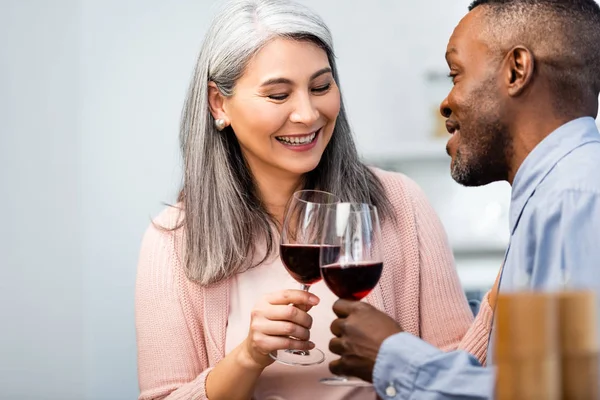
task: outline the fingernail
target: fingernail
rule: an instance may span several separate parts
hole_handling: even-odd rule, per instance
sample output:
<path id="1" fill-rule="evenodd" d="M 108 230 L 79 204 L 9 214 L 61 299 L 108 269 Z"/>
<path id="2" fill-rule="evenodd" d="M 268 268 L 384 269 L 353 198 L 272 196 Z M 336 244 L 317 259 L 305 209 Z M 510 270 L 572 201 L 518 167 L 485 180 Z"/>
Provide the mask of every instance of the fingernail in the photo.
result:
<path id="1" fill-rule="evenodd" d="M 308 347 L 310 348 L 308 349 L 312 349 L 315 348 L 315 343 L 309 341 Z"/>
<path id="2" fill-rule="evenodd" d="M 309 298 L 309 304 L 313 305 L 317 305 L 319 303 L 319 299 L 315 296 L 311 295 Z"/>

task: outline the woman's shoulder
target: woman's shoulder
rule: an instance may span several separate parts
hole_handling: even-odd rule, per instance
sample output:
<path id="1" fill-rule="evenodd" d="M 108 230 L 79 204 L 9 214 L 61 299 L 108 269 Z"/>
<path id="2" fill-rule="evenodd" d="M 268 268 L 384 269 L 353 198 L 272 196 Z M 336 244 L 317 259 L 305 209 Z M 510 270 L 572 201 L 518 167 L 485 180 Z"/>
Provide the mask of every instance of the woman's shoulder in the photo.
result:
<path id="1" fill-rule="evenodd" d="M 403 204 L 413 207 L 425 199 L 425 195 L 423 191 L 420 187 L 414 180 L 402 173 L 394 171 L 389 171 L 374 167 L 368 167 L 380 181 L 390 202 L 395 208 Z"/>
<path id="2" fill-rule="evenodd" d="M 184 216 L 183 203 L 177 203 L 173 205 L 166 205 L 156 216 L 152 218 L 151 227 L 157 228 L 161 230 L 163 229 L 166 231 L 171 231 L 182 225 L 182 223 Z"/>
<path id="3" fill-rule="evenodd" d="M 141 249 L 141 256 L 147 255 L 156 256 L 167 254 L 171 255 L 173 261 L 178 262 L 182 259 L 181 255 L 183 232 L 182 224 L 183 218 L 183 209 L 179 203 L 174 205 L 168 205 L 164 208 L 155 216 L 151 218 L 145 231 L 142 238 Z"/>

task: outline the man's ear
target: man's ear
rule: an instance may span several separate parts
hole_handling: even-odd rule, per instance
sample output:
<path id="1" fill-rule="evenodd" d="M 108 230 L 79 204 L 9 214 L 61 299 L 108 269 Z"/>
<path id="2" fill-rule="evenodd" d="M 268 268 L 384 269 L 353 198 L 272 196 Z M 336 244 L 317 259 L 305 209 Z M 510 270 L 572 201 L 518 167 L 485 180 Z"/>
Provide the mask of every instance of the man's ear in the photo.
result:
<path id="1" fill-rule="evenodd" d="M 508 53 L 505 62 L 505 82 L 509 95 L 515 97 L 520 95 L 529 85 L 533 79 L 534 67 L 534 59 L 533 54 L 530 50 L 523 46 L 516 46 Z"/>

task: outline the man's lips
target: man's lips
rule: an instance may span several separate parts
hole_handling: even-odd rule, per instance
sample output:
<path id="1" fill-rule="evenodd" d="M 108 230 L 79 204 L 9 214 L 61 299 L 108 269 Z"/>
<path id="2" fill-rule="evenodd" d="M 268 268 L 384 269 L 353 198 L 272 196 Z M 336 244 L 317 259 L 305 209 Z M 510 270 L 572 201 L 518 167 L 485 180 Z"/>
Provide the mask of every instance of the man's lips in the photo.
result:
<path id="1" fill-rule="evenodd" d="M 446 126 L 447 131 L 452 135 L 453 134 L 457 131 L 459 130 L 459 125 L 456 121 L 447 119 L 445 124 Z"/>

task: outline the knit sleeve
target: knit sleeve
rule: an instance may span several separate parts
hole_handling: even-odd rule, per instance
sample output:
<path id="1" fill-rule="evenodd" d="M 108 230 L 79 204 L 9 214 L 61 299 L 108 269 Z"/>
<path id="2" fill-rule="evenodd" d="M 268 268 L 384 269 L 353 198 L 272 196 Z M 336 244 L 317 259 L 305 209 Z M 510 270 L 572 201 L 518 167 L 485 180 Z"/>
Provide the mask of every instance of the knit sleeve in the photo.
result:
<path id="1" fill-rule="evenodd" d="M 473 323 L 460 343 L 458 347 L 459 349 L 464 350 L 475 356 L 482 365 L 486 364 L 487 358 L 488 342 L 492 324 L 493 316 L 493 310 L 488 301 L 490 293 L 488 292 L 482 300 L 479 311 Z"/>
<path id="2" fill-rule="evenodd" d="M 138 375 L 140 390 L 139 400 L 149 400 L 166 399 L 170 400 L 205 399 L 205 380 L 208 373 L 208 359 L 202 335 L 193 334 L 201 330 L 202 321 L 197 320 L 186 305 L 181 293 L 186 283 L 176 246 L 176 232 L 164 231 L 152 225 L 146 231 L 143 239 L 139 258 L 135 298 L 135 315 L 138 357 Z M 166 210 L 154 222 L 159 226 L 168 227 L 173 226 L 175 210 Z"/>
<path id="3" fill-rule="evenodd" d="M 473 317 L 456 270 L 453 257 L 445 231 L 440 220 L 424 194 L 417 184 L 404 176 L 404 183 L 413 205 L 417 230 L 420 265 L 420 304 L 421 338 L 443 350 L 453 350 L 457 348 L 472 322 Z"/>

